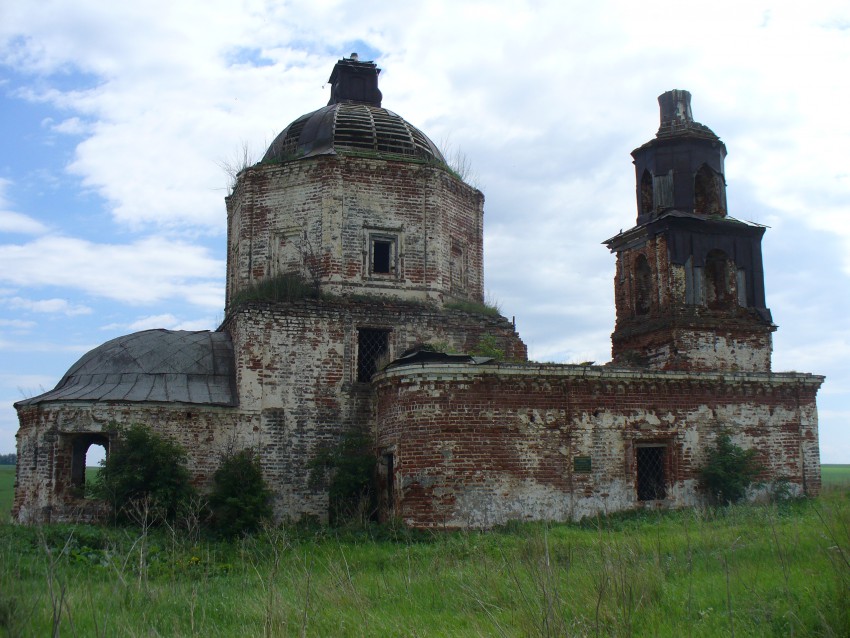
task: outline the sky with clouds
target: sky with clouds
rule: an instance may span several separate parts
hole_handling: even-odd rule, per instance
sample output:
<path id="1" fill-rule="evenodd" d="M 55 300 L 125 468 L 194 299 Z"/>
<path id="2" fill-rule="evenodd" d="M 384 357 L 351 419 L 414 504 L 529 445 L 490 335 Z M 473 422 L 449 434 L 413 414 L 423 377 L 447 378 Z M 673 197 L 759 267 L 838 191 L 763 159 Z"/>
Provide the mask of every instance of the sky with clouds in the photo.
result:
<path id="1" fill-rule="evenodd" d="M 774 369 L 812 372 L 828 376 L 819 396 L 822 461 L 850 464 L 850 82 L 850 6 L 844 1 L 789 2 L 765 1 L 699 3 L 517 0 L 394 2 L 221 0 L 108 3 L 98 0 L 44 0 L 0 3 L 0 453 L 14 451 L 17 422 L 12 403 L 53 387 L 78 356 L 110 338 L 146 328 L 215 329 L 223 317 L 227 165 L 237 164 L 246 147 L 255 159 L 290 121 L 327 103 L 329 88 L 325 83 L 336 60 L 354 51 L 380 65 L 384 106 L 402 115 L 446 149 L 459 149 L 472 165 L 472 182 L 485 193 L 485 275 L 488 294 L 517 325 L 534 360 L 562 362 L 608 361 L 613 320 L 613 258 L 600 242 L 636 222 L 635 179 L 629 152 L 654 136 L 658 126 L 657 95 L 674 88 L 691 90 L 694 118 L 712 128 L 727 145 L 727 194 L 731 216 L 769 226 L 764 243 L 767 300 L 779 329 L 774 336 Z"/>

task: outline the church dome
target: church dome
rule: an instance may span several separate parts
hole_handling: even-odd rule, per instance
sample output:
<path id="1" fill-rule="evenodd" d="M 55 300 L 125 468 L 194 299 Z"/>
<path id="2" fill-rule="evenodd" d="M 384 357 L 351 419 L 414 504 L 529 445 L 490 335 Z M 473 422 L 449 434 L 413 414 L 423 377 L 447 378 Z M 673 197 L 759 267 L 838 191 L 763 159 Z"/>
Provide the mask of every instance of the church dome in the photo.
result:
<path id="1" fill-rule="evenodd" d="M 130 334 L 109 341 L 83 355 L 68 371 L 52 391 L 17 403 L 18 407 L 50 401 L 151 401 L 222 405 L 235 405 L 233 355 L 232 344 L 228 333 L 204 331 L 174 331 L 155 329 Z"/>
<path id="2" fill-rule="evenodd" d="M 320 155 L 339 154 L 365 155 L 388 159 L 415 160 L 445 164 L 445 160 L 437 147 L 428 137 L 397 114 L 381 107 L 382 95 L 378 87 L 379 70 L 373 62 L 363 61 L 355 53 L 337 62 L 328 81 L 331 87 L 331 96 L 327 106 L 299 117 L 283 130 L 271 144 L 262 161 L 267 164 Z"/>
<path id="3" fill-rule="evenodd" d="M 283 130 L 272 143 L 263 158 L 263 162 L 279 162 L 327 154 L 368 154 L 390 159 L 415 159 L 433 162 L 446 163 L 437 147 L 427 136 L 396 113 L 375 105 L 350 102 L 342 102 L 327 106 L 298 118 Z"/>

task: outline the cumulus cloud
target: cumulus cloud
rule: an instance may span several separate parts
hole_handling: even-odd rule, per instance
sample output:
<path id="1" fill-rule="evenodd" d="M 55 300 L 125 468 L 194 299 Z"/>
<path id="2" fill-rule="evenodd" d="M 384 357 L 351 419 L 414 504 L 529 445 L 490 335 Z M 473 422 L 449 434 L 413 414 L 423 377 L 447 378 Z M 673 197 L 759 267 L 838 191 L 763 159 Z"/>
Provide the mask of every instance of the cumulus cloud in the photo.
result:
<path id="1" fill-rule="evenodd" d="M 52 299 L 34 300 L 18 297 L 14 297 L 4 301 L 10 308 L 15 309 L 24 310 L 30 312 L 52 314 L 61 314 L 69 316 L 91 314 L 92 309 L 84 305 L 74 304 L 65 299 Z"/>
<path id="2" fill-rule="evenodd" d="M 185 299 L 194 304 L 214 308 L 223 306 L 224 262 L 211 257 L 203 247 L 157 236 L 143 238 L 128 244 L 99 244 L 71 237 L 45 236 L 26 244 L 14 245 L 0 245 L 0 281 L 26 287 L 56 286 L 118 301 L 133 305 L 151 303 L 171 298 Z"/>
<path id="3" fill-rule="evenodd" d="M 12 186 L 12 182 L 8 179 L 0 178 L 0 233 L 21 234 L 35 235 L 45 233 L 48 229 L 43 223 L 27 215 L 10 210 L 11 205 L 7 198 L 6 193 Z"/>
<path id="4" fill-rule="evenodd" d="M 0 319 L 0 327 L 5 328 L 9 328 L 19 330 L 27 330 L 35 326 L 36 322 L 17 319 Z"/>
<path id="5" fill-rule="evenodd" d="M 223 238 L 228 177 L 218 166 L 246 143 L 260 154 L 270 140 L 293 119 L 327 103 L 326 81 L 334 60 L 355 50 L 378 59 L 385 107 L 396 111 L 437 141 L 448 139 L 467 156 L 485 194 L 486 285 L 508 316 L 514 316 L 534 358 L 572 361 L 608 359 L 613 321 L 613 258 L 600 242 L 636 222 L 634 173 L 629 152 L 652 137 L 658 125 L 657 95 L 673 87 L 692 91 L 694 117 L 714 129 L 729 148 L 726 170 L 731 215 L 772 226 L 765 239 L 767 299 L 779 324 L 775 366 L 828 373 L 825 397 L 847 377 L 836 348 L 847 337 L 841 326 L 850 309 L 839 291 L 850 289 L 850 168 L 845 160 L 850 143 L 850 84 L 835 79 L 850 63 L 850 6 L 837 0 L 806 4 L 770 0 L 760 5 L 721 0 L 707 13 L 702 6 L 610 0 L 593 4 L 544 0 L 396 3 L 389 12 L 383 2 L 244 1 L 114 3 L 47 0 L 35 12 L 25 3 L 7 3 L 0 26 L 0 63 L 17 73 L 6 94 L 56 111 L 43 132 L 73 145 L 64 165 L 86 195 L 98 195 L 117 239 L 51 231 L 60 215 L 2 203 L 4 182 L 0 180 L 0 232 L 33 235 L 32 241 L 0 244 L 0 281 L 5 297 L 34 297 L 23 288 L 55 287 L 67 289 L 71 305 L 91 305 L 84 295 L 135 308 L 141 304 L 149 314 L 139 318 L 135 310 L 99 322 L 121 330 L 199 325 L 206 320 L 169 304 L 186 300 L 203 318 L 223 307 L 224 246 L 199 247 L 197 236 Z"/>
<path id="6" fill-rule="evenodd" d="M 0 210 L 0 232 L 8 233 L 27 234 L 41 234 L 47 231 L 47 227 L 37 220 L 23 214 L 5 210 Z"/>

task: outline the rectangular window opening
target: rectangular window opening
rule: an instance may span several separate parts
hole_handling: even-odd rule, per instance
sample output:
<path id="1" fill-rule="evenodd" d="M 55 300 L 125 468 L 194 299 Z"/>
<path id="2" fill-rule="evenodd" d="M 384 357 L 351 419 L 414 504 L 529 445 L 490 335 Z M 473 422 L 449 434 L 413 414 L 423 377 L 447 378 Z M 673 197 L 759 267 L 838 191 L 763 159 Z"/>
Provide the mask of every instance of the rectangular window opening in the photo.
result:
<path id="1" fill-rule="evenodd" d="M 388 362 L 389 352 L 389 337 L 390 331 L 385 329 L 376 329 L 360 328 L 358 332 L 357 382 L 369 383 L 373 375 L 384 365 Z"/>
<path id="2" fill-rule="evenodd" d="M 394 241 L 390 239 L 383 239 L 373 238 L 371 244 L 371 274 L 391 274 L 394 270 L 394 263 L 395 259 L 394 252 Z"/>
<path id="3" fill-rule="evenodd" d="M 640 446 L 636 448 L 637 464 L 637 495 L 639 501 L 661 500 L 666 498 L 666 446 L 662 445 Z"/>

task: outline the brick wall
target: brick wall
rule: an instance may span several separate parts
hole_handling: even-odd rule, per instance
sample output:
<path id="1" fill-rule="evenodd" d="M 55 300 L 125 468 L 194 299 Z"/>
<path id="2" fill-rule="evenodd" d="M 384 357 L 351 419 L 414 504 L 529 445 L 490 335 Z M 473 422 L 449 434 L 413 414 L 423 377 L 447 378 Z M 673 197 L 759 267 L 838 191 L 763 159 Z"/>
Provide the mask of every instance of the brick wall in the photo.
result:
<path id="1" fill-rule="evenodd" d="M 377 383 L 378 453 L 393 455 L 393 513 L 410 525 L 421 527 L 486 527 L 512 520 L 565 520 L 641 506 L 676 507 L 703 502 L 696 488 L 696 471 L 718 430 L 728 428 L 737 444 L 756 449 L 765 468 L 764 481 L 786 478 L 794 493 L 818 494 L 820 482 L 815 395 L 823 378 L 804 374 L 748 374 L 637 372 L 598 367 L 523 365 L 401 367 L 382 373 Z M 667 493 L 663 499 L 639 503 L 636 491 L 636 448 L 663 444 Z"/>
<path id="2" fill-rule="evenodd" d="M 275 510 L 278 518 L 299 518 L 308 514 L 324 521 L 327 516 L 327 494 L 322 486 L 311 483 L 308 463 L 321 445 L 333 445 L 345 431 L 356 429 L 371 432 L 374 422 L 373 394 L 371 384 L 357 382 L 358 328 L 389 330 L 387 362 L 415 345 L 428 342 L 459 352 L 472 352 L 487 335 L 513 360 L 526 360 L 526 350 L 510 323 L 501 317 L 489 317 L 422 304 L 375 299 L 362 300 L 306 300 L 301 302 L 272 304 L 254 303 L 241 308 L 226 319 L 225 328 L 232 336 L 236 356 L 237 384 L 241 413 L 257 416 L 264 472 L 275 489 Z"/>
<path id="3" fill-rule="evenodd" d="M 324 292 L 340 295 L 349 292 L 442 302 L 448 298 L 483 300 L 483 194 L 450 175 L 445 169 L 430 164 L 351 157 L 322 156 L 273 165 L 258 165 L 243 172 L 233 194 L 227 198 L 229 249 L 227 284 L 228 305 L 233 295 L 252 283 L 281 272 L 299 271 L 307 278 L 319 282 Z M 371 273 L 370 236 L 393 240 L 392 273 Z M 453 249 L 462 253 L 463 277 L 452 280 Z"/>
<path id="4" fill-rule="evenodd" d="M 731 371 L 766 372 L 771 371 L 772 331 L 776 328 L 762 319 L 755 309 L 734 304 L 737 293 L 734 272 L 730 270 L 729 286 L 733 302 L 724 308 L 713 308 L 688 298 L 686 280 L 695 276 L 686 274 L 687 267 L 670 262 L 666 236 L 658 235 L 647 239 L 643 244 L 618 252 L 615 279 L 616 326 L 612 338 L 612 360 L 617 365 L 633 365 L 656 370 Z M 636 307 L 639 285 L 635 265 L 639 258 L 645 258 L 651 272 L 648 312 L 640 313 Z"/>
<path id="5" fill-rule="evenodd" d="M 75 437 L 94 433 L 106 435 L 110 440 L 115 440 L 117 427 L 143 423 L 157 433 L 180 445 L 188 454 L 188 467 L 194 484 L 202 490 L 208 487 L 221 456 L 227 450 L 255 446 L 258 442 L 249 423 L 232 408 L 204 407 L 178 404 L 69 402 L 26 406 L 19 409 L 20 426 L 17 437 L 18 451 L 15 492 L 12 517 L 22 523 L 67 522 L 94 519 L 102 510 L 96 502 L 84 499 L 71 480 L 72 447 Z"/>

